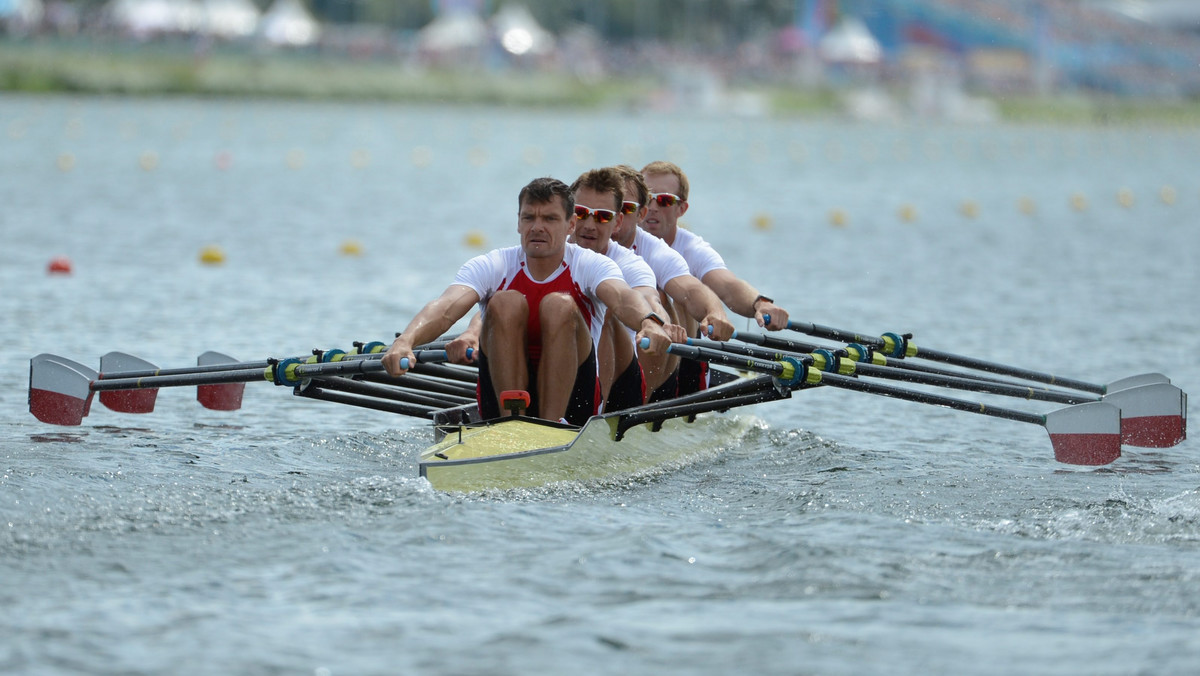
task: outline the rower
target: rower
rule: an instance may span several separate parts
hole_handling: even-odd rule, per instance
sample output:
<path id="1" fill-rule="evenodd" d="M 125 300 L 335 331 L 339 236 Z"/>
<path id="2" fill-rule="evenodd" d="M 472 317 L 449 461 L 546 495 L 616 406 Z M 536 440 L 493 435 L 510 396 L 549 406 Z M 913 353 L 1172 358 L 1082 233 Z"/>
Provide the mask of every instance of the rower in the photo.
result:
<path id="1" fill-rule="evenodd" d="M 728 341 L 735 330 L 720 300 L 715 293 L 689 272 L 688 264 L 681 255 L 663 241 L 637 226 L 648 211 L 649 191 L 640 172 L 627 165 L 619 165 L 615 168 L 623 177 L 624 195 L 620 218 L 624 221 L 613 231 L 613 239 L 642 258 L 653 269 L 660 292 L 660 299 L 675 325 L 698 321 L 706 337 L 721 341 Z M 674 355 L 650 355 L 639 350 L 638 358 L 642 365 L 649 394 L 646 401 L 658 401 L 675 397 L 678 392 L 678 377 L 679 358 Z"/>
<path id="2" fill-rule="evenodd" d="M 641 171 L 650 192 L 647 213 L 639 225 L 648 232 L 660 238 L 682 255 L 688 264 L 690 273 L 711 289 L 729 309 L 740 315 L 755 319 L 759 326 L 772 330 L 780 330 L 787 327 L 788 312 L 728 269 L 719 253 L 699 235 L 678 227 L 678 220 L 688 209 L 689 182 L 685 174 L 676 164 L 666 161 L 656 161 L 648 164 Z M 706 387 L 706 373 L 701 362 L 689 362 L 680 365 L 680 395 Z M 689 326 L 689 335 L 695 335 L 695 331 Z M 696 373 L 692 372 L 695 365 L 701 366 Z"/>
<path id="3" fill-rule="evenodd" d="M 644 297 L 674 342 L 684 342 L 687 336 L 684 327 L 668 320 L 669 314 L 660 299 L 654 272 L 641 257 L 614 241 L 617 230 L 625 226 L 621 208 L 623 200 L 623 181 L 619 172 L 611 167 L 586 171 L 571 186 L 576 198 L 575 212 L 576 224 L 569 241 L 606 256 L 617 263 L 626 282 Z M 607 313 L 599 345 L 598 359 L 605 412 L 619 411 L 643 404 L 646 398 L 646 384 L 632 332 L 623 327 L 612 313 Z"/>
<path id="4" fill-rule="evenodd" d="M 580 425 L 597 412 L 600 403 L 596 353 L 606 307 L 624 324 L 637 332 L 637 340 L 648 339 L 650 353 L 664 352 L 671 341 L 647 301 L 624 281 L 619 268 L 612 260 L 566 241 L 574 225 L 574 195 L 566 184 L 551 178 L 538 178 L 520 190 L 518 220 L 519 245 L 492 251 L 468 260 L 440 296 L 425 305 L 393 343 L 381 360 L 387 372 L 394 377 L 407 372 L 402 363 L 417 364 L 412 348 L 444 334 L 476 304 L 480 309 L 478 405 L 484 419 L 501 417 L 500 392 L 524 390 L 531 394 L 528 415 Z"/>

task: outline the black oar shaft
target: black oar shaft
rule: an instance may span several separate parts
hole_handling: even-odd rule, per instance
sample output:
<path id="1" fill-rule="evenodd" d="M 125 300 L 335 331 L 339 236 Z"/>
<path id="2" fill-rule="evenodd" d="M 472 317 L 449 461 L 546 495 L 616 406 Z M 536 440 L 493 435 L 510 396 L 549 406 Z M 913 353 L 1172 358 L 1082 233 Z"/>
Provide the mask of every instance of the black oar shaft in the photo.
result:
<path id="1" fill-rule="evenodd" d="M 1100 395 L 1106 394 L 1106 390 L 1104 386 L 1033 370 L 1007 365 L 922 347 L 910 343 L 908 356 L 917 357 L 981 371 L 1089 392 Z M 805 322 L 789 321 L 788 328 L 805 334 L 828 339 L 858 343 L 877 348 L 889 347 L 883 338 L 871 336 Z"/>
<path id="2" fill-rule="evenodd" d="M 1050 390 L 1040 387 L 1032 387 L 1015 382 L 977 376 L 934 367 L 911 364 L 898 359 L 889 359 L 878 354 L 875 359 L 884 363 L 845 362 L 856 372 L 863 375 L 928 385 L 1028 399 L 1068 404 L 1074 404 L 1099 400 L 1093 395 Z M 788 357 L 804 360 L 811 360 L 811 355 L 748 345 L 691 338 L 688 343 L 701 347 L 752 356 L 760 359 L 779 360 Z M 756 336 L 765 339 L 763 344 L 774 342 L 774 337 Z M 740 339 L 750 334 L 739 334 Z"/>
<path id="3" fill-rule="evenodd" d="M 827 373 L 821 373 L 821 382 L 839 388 L 875 394 L 922 403 L 937 405 L 967 412 L 971 412 L 1001 418 L 1040 425 L 1045 425 L 1045 416 L 1024 411 L 990 406 L 975 402 L 934 394 L 900 388 L 872 381 L 866 381 L 847 376 Z"/>
<path id="4" fill-rule="evenodd" d="M 89 386 L 92 391 L 131 390 L 164 387 L 253 382 L 261 380 L 272 381 L 271 368 L 249 368 L 196 373 L 184 373 L 176 375 L 165 375 L 123 378 L 108 378 L 92 381 Z"/>

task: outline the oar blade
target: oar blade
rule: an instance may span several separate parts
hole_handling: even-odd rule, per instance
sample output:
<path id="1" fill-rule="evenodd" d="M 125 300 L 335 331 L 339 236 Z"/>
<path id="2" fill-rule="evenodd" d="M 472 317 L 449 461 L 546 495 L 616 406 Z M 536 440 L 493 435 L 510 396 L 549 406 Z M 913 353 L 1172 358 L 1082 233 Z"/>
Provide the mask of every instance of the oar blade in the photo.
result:
<path id="1" fill-rule="evenodd" d="M 144 414 L 154 411 L 158 388 L 146 388 L 144 389 L 114 390 L 101 391 L 99 398 L 102 404 L 111 410 L 124 413 Z M 157 366 L 143 359 L 121 352 L 111 352 L 101 357 L 100 366 L 101 374 L 107 374 L 111 377 L 116 377 L 120 372 L 157 370 Z"/>
<path id="2" fill-rule="evenodd" d="M 1122 390 L 1146 385 L 1157 384 L 1170 384 L 1170 380 L 1166 375 L 1159 373 L 1146 373 L 1132 376 L 1113 381 L 1105 386 L 1106 393 L 1113 393 Z"/>
<path id="3" fill-rule="evenodd" d="M 1109 464 L 1121 456 L 1121 413 L 1119 408 L 1107 402 L 1091 402 L 1071 406 L 1053 411 L 1046 415 L 1045 427 L 1049 433 L 1057 461 L 1066 464 L 1095 466 Z"/>
<path id="4" fill-rule="evenodd" d="M 1121 410 L 1122 424 L 1122 440 L 1126 445 L 1149 448 L 1163 448 L 1175 446 L 1186 438 L 1186 394 L 1176 386 L 1163 383 L 1158 383 L 1120 390 L 1104 397 L 1104 401 L 1116 406 Z"/>
<path id="5" fill-rule="evenodd" d="M 32 414 L 39 420 L 47 424 L 78 426 L 89 411 L 91 397 L 90 382 L 95 376 L 95 371 L 71 361 L 46 354 L 41 354 L 31 359 L 30 368 L 29 407 Z"/>
<path id="6" fill-rule="evenodd" d="M 228 411 L 233 411 L 241 408 L 245 383 L 229 383 L 225 384 L 203 385 L 197 386 L 197 401 L 203 406 L 211 410 Z M 200 355 L 197 360 L 198 366 L 221 365 L 225 364 L 234 365 L 238 364 L 237 360 L 227 355 L 213 351 L 209 351 Z"/>

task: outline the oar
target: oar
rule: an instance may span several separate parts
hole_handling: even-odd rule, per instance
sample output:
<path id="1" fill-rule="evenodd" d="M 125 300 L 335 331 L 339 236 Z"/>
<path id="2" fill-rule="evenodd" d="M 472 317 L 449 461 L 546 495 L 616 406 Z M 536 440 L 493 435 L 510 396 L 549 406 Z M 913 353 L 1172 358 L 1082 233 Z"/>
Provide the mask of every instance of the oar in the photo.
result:
<path id="1" fill-rule="evenodd" d="M 810 369 L 799 360 L 786 359 L 772 364 L 752 357 L 741 358 L 715 350 L 682 344 L 672 344 L 668 351 L 686 358 L 710 361 L 743 367 L 782 376 L 780 383 L 792 389 L 824 385 L 946 407 L 958 410 L 1043 426 L 1048 431 L 1057 461 L 1076 465 L 1101 465 L 1111 463 L 1120 457 L 1121 433 L 1120 410 L 1107 402 L 1094 402 L 1074 405 L 1045 414 L 1038 414 L 1006 408 L 988 406 L 981 403 L 932 394 Z"/>
<path id="2" fill-rule="evenodd" d="M 178 369 L 171 373 L 142 376 L 101 377 L 99 373 L 70 360 L 52 355 L 42 354 L 31 359 L 29 400 L 30 412 L 42 422 L 63 425 L 79 425 L 89 409 L 91 396 L 95 392 L 148 389 L 175 386 L 201 386 L 266 381 L 279 385 L 296 386 L 306 378 L 318 376 L 348 375 L 384 372 L 379 355 L 349 355 L 342 353 L 333 356 L 331 361 L 311 363 L 295 358 L 268 361 L 266 366 L 259 366 L 255 363 L 238 363 L 217 369 L 206 366 L 202 369 Z M 415 352 L 418 362 L 445 361 L 445 350 L 421 350 Z M 402 365 L 407 368 L 407 359 L 402 359 Z"/>
<path id="3" fill-rule="evenodd" d="M 992 379 L 981 379 L 958 373 L 902 369 L 897 367 L 905 363 L 854 344 L 835 352 L 821 348 L 806 354 L 787 351 L 774 351 L 756 346 L 689 339 L 690 344 L 751 355 L 763 359 L 781 359 L 787 356 L 800 359 L 824 371 L 847 375 L 857 374 L 927 385 L 1027 399 L 1069 404 L 1076 404 L 1103 400 L 1115 405 L 1122 411 L 1122 443 L 1132 446 L 1158 448 L 1174 446 L 1184 440 L 1186 423 L 1186 394 L 1173 384 L 1157 383 L 1120 389 L 1103 396 L 1038 388 Z M 742 333 L 737 336 L 742 339 L 762 339 L 766 336 Z"/>
<path id="4" fill-rule="evenodd" d="M 883 350 L 886 355 L 899 358 L 914 357 L 937 361 L 975 370 L 1004 375 L 1103 395 L 1113 391 L 1112 385 L 1101 385 L 1041 372 L 926 348 L 919 348 L 911 339 L 911 334 L 884 333 L 880 338 L 805 322 L 789 321 L 787 328 L 795 331 L 822 338 L 850 343 L 857 343 Z M 1143 374 L 1133 377 L 1138 384 L 1148 384 L 1156 382 L 1170 382 L 1166 376 L 1161 374 Z"/>

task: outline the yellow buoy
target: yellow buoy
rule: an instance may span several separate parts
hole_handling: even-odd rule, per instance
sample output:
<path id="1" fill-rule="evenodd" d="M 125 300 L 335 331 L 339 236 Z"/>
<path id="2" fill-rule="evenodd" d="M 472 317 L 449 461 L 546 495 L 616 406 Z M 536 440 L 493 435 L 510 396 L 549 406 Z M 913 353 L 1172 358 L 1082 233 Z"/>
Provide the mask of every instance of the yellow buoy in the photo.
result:
<path id="1" fill-rule="evenodd" d="M 1034 215 L 1036 212 L 1036 203 L 1031 198 L 1025 197 L 1019 201 L 1019 210 L 1024 214 L 1030 216 Z"/>
<path id="2" fill-rule="evenodd" d="M 898 212 L 898 216 L 903 222 L 910 223 L 914 222 L 917 216 L 916 209 L 912 205 L 906 204 L 901 206 Z"/>
<path id="3" fill-rule="evenodd" d="M 753 220 L 753 224 L 755 228 L 761 231 L 765 231 L 770 230 L 773 226 L 773 219 L 768 213 L 758 213 Z"/>
<path id="4" fill-rule="evenodd" d="M 1159 195 L 1162 202 L 1167 205 L 1173 205 L 1176 200 L 1176 192 L 1174 187 L 1169 185 L 1161 188 Z"/>
<path id="5" fill-rule="evenodd" d="M 831 225 L 838 228 L 845 227 L 848 223 L 848 219 L 846 213 L 840 209 L 833 209 L 829 215 L 829 220 Z"/>
<path id="6" fill-rule="evenodd" d="M 151 171 L 157 168 L 159 161 L 158 155 L 152 151 L 148 151 L 141 154 L 139 158 L 139 166 L 146 171 Z"/>
<path id="7" fill-rule="evenodd" d="M 1088 206 L 1086 198 L 1081 193 L 1076 193 L 1071 196 L 1070 202 L 1073 209 L 1080 212 L 1086 211 Z"/>
<path id="8" fill-rule="evenodd" d="M 979 215 L 979 206 L 973 201 L 967 199 L 960 207 L 960 212 L 965 218 L 974 219 Z"/>
<path id="9" fill-rule="evenodd" d="M 199 256 L 200 262 L 206 265 L 219 265 L 225 263 L 225 252 L 219 247 L 212 244 L 201 249 Z"/>
<path id="10" fill-rule="evenodd" d="M 1118 192 L 1117 201 L 1120 206 L 1127 209 L 1132 207 L 1135 202 L 1133 191 L 1128 188 L 1121 188 Z"/>
<path id="11" fill-rule="evenodd" d="M 344 256 L 353 257 L 357 257 L 363 255 L 363 246 L 358 240 L 352 239 L 347 239 L 340 244 L 339 253 Z"/>
<path id="12" fill-rule="evenodd" d="M 470 248 L 484 248 L 486 241 L 486 239 L 482 232 L 475 230 L 471 230 L 464 237 L 464 244 Z"/>
<path id="13" fill-rule="evenodd" d="M 62 153 L 57 160 L 57 166 L 59 170 L 65 172 L 70 171 L 75 167 L 76 161 L 74 155 L 67 153 Z"/>

